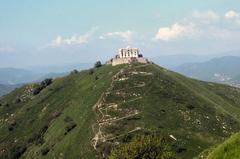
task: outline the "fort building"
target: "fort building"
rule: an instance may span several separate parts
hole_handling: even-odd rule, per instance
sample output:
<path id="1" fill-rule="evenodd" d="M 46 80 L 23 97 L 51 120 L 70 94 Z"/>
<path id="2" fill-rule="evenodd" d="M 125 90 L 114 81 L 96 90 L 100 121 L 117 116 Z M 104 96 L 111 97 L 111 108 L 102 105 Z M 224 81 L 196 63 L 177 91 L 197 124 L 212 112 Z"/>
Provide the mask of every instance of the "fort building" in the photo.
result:
<path id="1" fill-rule="evenodd" d="M 142 54 L 141 55 L 139 49 L 135 48 L 122 48 L 121 50 L 120 48 L 116 56 L 106 63 L 108 64 L 112 64 L 113 66 L 121 64 L 128 64 L 136 62 L 143 63 L 148 63 L 149 61 L 145 58 L 144 58 Z"/>

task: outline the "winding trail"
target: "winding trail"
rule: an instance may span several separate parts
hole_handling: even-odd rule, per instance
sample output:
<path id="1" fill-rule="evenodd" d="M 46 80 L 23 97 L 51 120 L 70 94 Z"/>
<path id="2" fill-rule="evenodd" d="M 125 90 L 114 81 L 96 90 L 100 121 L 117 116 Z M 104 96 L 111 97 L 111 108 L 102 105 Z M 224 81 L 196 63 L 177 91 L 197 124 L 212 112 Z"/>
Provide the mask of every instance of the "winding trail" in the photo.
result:
<path id="1" fill-rule="evenodd" d="M 102 129 L 104 126 L 113 124 L 113 123 L 133 117 L 138 115 L 141 113 L 137 110 L 132 110 L 121 108 L 121 110 L 126 111 L 124 116 L 120 117 L 111 117 L 108 113 L 108 109 L 112 109 L 116 111 L 118 110 L 118 106 L 122 104 L 121 103 L 115 104 L 117 103 L 111 103 L 107 104 L 106 102 L 106 98 L 111 92 L 115 92 L 124 90 L 128 90 L 134 88 L 138 88 L 143 87 L 147 84 L 145 82 L 141 82 L 135 83 L 135 86 L 116 90 L 112 89 L 114 88 L 114 82 L 119 81 L 124 81 L 128 80 L 129 77 L 124 80 L 119 80 L 121 76 L 120 75 L 127 69 L 129 75 L 139 75 L 143 74 L 150 75 L 150 73 L 141 72 L 137 72 L 136 68 L 144 67 L 147 65 L 135 66 L 134 68 L 130 65 L 128 65 L 117 72 L 111 79 L 111 81 L 110 85 L 105 92 L 103 92 L 98 100 L 94 105 L 93 107 L 93 111 L 95 111 L 97 118 L 98 116 L 97 123 L 92 124 L 92 130 L 95 135 L 94 136 L 91 141 L 91 143 L 94 149 L 97 150 L 99 144 L 102 143 L 113 140 L 128 134 L 133 133 L 142 129 L 141 127 L 137 127 L 132 130 L 116 136 L 111 136 L 114 134 L 108 134 L 103 132 Z M 122 101 L 122 103 L 131 102 L 137 100 L 142 99 L 142 96 L 137 96 L 136 98 Z M 132 74 L 134 70 L 137 74 Z"/>

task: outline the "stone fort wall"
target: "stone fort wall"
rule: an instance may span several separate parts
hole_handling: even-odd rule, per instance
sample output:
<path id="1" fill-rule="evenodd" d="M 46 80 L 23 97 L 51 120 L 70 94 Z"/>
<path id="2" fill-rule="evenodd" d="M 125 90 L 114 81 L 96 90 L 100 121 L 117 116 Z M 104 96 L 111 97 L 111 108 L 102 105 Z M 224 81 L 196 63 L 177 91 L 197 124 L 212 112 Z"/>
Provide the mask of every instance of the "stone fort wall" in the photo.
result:
<path id="1" fill-rule="evenodd" d="M 118 65 L 121 64 L 127 64 L 136 62 L 143 63 L 148 63 L 148 60 L 142 57 L 132 58 L 128 57 L 130 58 L 113 58 L 111 62 L 112 66 Z"/>

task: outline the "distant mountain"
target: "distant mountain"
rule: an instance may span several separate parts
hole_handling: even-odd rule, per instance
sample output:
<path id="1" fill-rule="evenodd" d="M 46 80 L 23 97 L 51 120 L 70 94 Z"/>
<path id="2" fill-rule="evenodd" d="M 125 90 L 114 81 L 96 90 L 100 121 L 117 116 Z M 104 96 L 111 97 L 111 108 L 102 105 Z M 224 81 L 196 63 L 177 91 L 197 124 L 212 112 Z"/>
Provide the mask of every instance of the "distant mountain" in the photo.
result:
<path id="1" fill-rule="evenodd" d="M 69 72 L 75 69 L 80 70 L 86 69 L 94 65 L 93 63 L 71 63 L 67 64 L 55 65 L 39 66 L 34 66 L 27 69 L 30 70 L 32 72 L 40 73 L 45 74 L 58 73 Z"/>
<path id="2" fill-rule="evenodd" d="M 10 92 L 16 88 L 21 86 L 19 85 L 6 85 L 0 84 L 0 96 L 4 95 Z"/>
<path id="3" fill-rule="evenodd" d="M 150 58 L 150 60 L 154 62 L 155 63 L 167 68 L 171 69 L 183 64 L 188 63 L 204 62 L 209 60 L 212 58 L 209 56 L 202 56 L 186 54 L 181 54 L 179 55 L 174 55 L 162 56 Z"/>
<path id="4" fill-rule="evenodd" d="M 240 131 L 240 88 L 208 82 L 203 82 L 191 79 L 153 64 L 132 64 L 130 65 L 119 65 L 117 66 L 105 65 L 99 68 L 91 69 L 72 73 L 67 76 L 43 83 L 44 84 L 29 84 L 17 89 L 9 94 L 0 98 L 0 117 L 1 121 L 0 132 L 0 158 L 12 159 L 15 158 L 35 159 L 48 158 L 64 158 L 79 159 L 107 158 L 113 148 L 117 148 L 131 142 L 136 136 L 153 132 L 159 132 L 158 140 L 164 137 L 159 146 L 166 142 L 171 150 L 175 154 L 177 159 L 191 159 L 204 150 L 216 144 L 220 143 L 234 133 Z M 137 149 L 133 144 L 133 151 Z M 151 151 L 151 149 L 147 149 L 144 151 Z"/>
<path id="5" fill-rule="evenodd" d="M 27 83 L 35 80 L 39 78 L 42 75 L 34 73 L 30 71 L 22 69 L 10 68 L 0 68 L 0 83 L 2 84 L 15 85 L 13 84 Z"/>
<path id="6" fill-rule="evenodd" d="M 46 78 L 54 78 L 63 76 L 67 74 L 67 72 L 59 73 L 46 73 L 34 71 L 25 70 L 25 69 L 7 68 L 0 68 L 0 84 L 7 85 L 12 85 L 28 83 L 33 82 L 37 82 L 42 80 Z"/>
<path id="7" fill-rule="evenodd" d="M 232 84 L 236 85 L 240 84 L 240 57 L 236 56 L 224 56 L 226 57 L 215 58 L 205 62 L 197 63 L 187 63 L 174 68 L 173 70 L 188 76 L 191 77 L 202 80 L 218 82 Z"/>

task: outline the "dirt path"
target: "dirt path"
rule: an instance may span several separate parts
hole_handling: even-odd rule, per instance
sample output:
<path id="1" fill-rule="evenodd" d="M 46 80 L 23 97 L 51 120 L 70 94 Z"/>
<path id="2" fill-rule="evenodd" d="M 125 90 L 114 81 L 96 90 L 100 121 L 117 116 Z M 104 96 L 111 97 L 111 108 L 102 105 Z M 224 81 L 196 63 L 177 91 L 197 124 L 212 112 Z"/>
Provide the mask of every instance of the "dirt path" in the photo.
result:
<path id="1" fill-rule="evenodd" d="M 112 123 L 116 122 L 133 117 L 140 114 L 139 110 L 134 110 L 124 109 L 122 110 L 126 111 L 125 115 L 121 117 L 111 117 L 108 113 L 109 108 L 118 111 L 118 106 L 122 104 L 123 103 L 130 102 L 143 98 L 140 96 L 133 99 L 130 99 L 126 101 L 125 100 L 121 103 L 115 104 L 117 103 L 111 103 L 107 104 L 106 102 L 106 98 L 110 93 L 114 91 L 114 92 L 122 90 L 127 90 L 132 88 L 136 88 L 143 87 L 147 84 L 144 82 L 135 83 L 135 86 L 128 88 L 119 89 L 119 90 L 113 90 L 114 86 L 114 82 L 119 81 L 120 78 L 119 78 L 126 68 L 129 68 L 128 73 L 132 71 L 132 69 L 143 67 L 144 67 L 148 64 L 145 65 L 137 66 L 133 68 L 131 67 L 133 66 L 127 66 L 118 72 L 111 78 L 111 82 L 109 88 L 103 93 L 102 93 L 100 97 L 93 107 L 94 112 L 95 111 L 96 115 L 98 118 L 97 123 L 93 124 L 92 126 L 92 130 L 95 135 L 91 141 L 91 143 L 94 149 L 97 150 L 97 146 L 101 143 L 112 140 L 130 133 L 133 133 L 137 131 L 141 130 L 141 127 L 137 127 L 130 131 L 124 133 L 117 136 L 114 136 L 110 138 L 106 138 L 114 134 L 105 134 L 102 130 L 104 126 L 114 124 Z M 124 81 L 129 79 L 127 77 Z"/>

